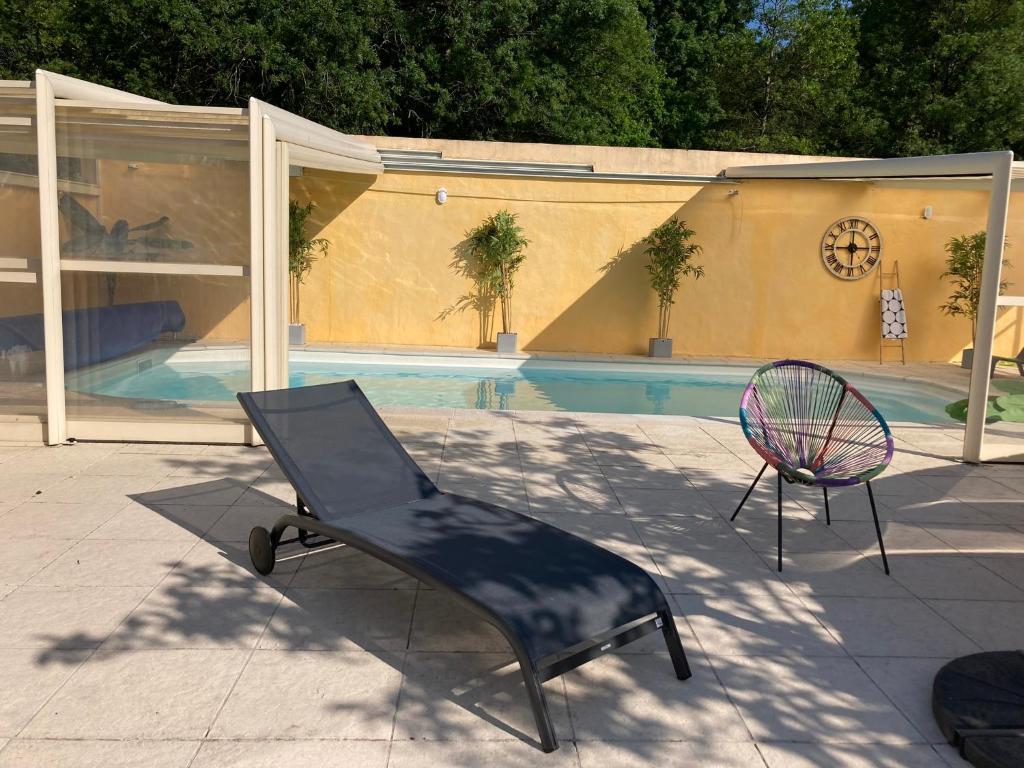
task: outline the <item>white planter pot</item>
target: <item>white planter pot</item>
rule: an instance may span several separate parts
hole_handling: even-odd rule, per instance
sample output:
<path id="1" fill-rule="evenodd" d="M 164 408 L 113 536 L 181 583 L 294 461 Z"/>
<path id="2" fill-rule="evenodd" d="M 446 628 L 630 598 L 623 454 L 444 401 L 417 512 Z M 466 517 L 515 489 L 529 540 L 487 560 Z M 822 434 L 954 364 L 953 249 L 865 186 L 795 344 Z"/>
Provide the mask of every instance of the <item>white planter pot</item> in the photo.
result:
<path id="1" fill-rule="evenodd" d="M 290 346 L 301 346 L 306 344 L 306 330 L 304 324 L 289 324 L 288 331 L 288 342 Z"/>
<path id="2" fill-rule="evenodd" d="M 669 338 L 649 338 L 649 357 L 666 358 L 671 358 L 673 351 L 673 341 Z"/>
<path id="3" fill-rule="evenodd" d="M 497 352 L 500 354 L 509 354 L 517 352 L 517 333 L 497 333 Z"/>

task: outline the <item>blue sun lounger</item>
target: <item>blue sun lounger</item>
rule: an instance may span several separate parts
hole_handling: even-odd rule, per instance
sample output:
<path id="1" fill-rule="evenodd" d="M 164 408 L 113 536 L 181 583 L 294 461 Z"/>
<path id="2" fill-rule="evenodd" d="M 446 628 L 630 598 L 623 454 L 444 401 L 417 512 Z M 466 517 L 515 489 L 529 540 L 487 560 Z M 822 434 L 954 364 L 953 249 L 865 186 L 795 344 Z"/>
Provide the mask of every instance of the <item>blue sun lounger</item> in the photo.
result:
<path id="1" fill-rule="evenodd" d="M 256 570 L 264 574 L 272 572 L 278 547 L 296 543 L 311 547 L 338 542 L 354 547 L 455 598 L 461 604 L 496 627 L 508 641 L 520 665 L 543 750 L 550 753 L 558 744 L 541 684 L 658 629 L 662 630 L 677 678 L 686 680 L 691 674 L 666 598 L 645 570 L 619 556 L 556 527 L 496 505 L 439 490 L 412 459 L 377 414 L 353 380 L 317 386 L 238 394 L 241 404 L 297 494 L 297 514 L 282 516 L 270 531 L 258 526 L 250 533 L 249 552 Z M 282 538 L 289 527 L 297 530 L 295 537 Z"/>

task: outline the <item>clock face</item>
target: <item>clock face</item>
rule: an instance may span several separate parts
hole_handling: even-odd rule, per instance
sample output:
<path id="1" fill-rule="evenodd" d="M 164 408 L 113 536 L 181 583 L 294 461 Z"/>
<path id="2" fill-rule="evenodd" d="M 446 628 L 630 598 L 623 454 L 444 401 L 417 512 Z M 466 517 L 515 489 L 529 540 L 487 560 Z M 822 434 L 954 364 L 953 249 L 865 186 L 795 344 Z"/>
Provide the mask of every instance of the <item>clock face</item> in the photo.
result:
<path id="1" fill-rule="evenodd" d="M 834 276 L 847 280 L 855 280 L 866 276 L 876 268 L 881 258 L 881 238 L 877 229 L 868 221 L 859 217 L 848 217 L 839 220 L 827 229 L 821 243 L 822 258 L 826 267 Z"/>

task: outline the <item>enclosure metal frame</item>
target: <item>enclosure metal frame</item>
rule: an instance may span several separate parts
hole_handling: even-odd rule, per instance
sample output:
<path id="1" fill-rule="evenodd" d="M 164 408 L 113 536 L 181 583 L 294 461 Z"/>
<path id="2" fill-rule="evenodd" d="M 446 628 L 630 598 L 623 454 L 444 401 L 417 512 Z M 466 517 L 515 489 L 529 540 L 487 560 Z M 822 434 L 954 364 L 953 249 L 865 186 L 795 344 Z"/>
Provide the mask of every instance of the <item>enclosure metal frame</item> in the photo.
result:
<path id="1" fill-rule="evenodd" d="M 211 265 L 119 265 L 119 271 L 159 273 L 248 276 L 250 281 L 250 351 L 252 391 L 287 386 L 288 190 L 289 162 L 336 172 L 377 175 L 384 169 L 374 146 L 253 98 L 246 109 L 174 105 L 39 69 L 35 74 L 35 121 L 39 175 L 40 279 L 43 305 L 46 412 L 45 430 L 19 420 L 14 438 L 41 439 L 52 446 L 66 442 L 69 437 L 89 439 L 244 443 L 259 442 L 259 437 L 247 422 L 69 420 L 67 416 L 63 354 L 61 271 L 106 271 L 109 265 L 100 260 L 60 260 L 57 161 L 57 106 L 163 110 L 209 115 L 221 114 L 248 117 L 250 256 L 248 268 Z"/>

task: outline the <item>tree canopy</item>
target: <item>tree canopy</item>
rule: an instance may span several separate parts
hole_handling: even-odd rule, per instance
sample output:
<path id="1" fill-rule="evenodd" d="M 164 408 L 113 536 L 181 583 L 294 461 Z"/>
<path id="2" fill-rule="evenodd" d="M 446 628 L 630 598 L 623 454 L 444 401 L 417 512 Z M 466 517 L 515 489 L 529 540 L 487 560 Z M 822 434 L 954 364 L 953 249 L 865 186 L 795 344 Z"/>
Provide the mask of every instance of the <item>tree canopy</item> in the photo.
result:
<path id="1" fill-rule="evenodd" d="M 1024 150 L 1024 0 L 288 0 L 0 0 L 0 79 L 29 79 L 37 66 L 176 103 L 241 105 L 250 94 L 346 132 L 453 138 L 883 156 L 1012 148 Z"/>

